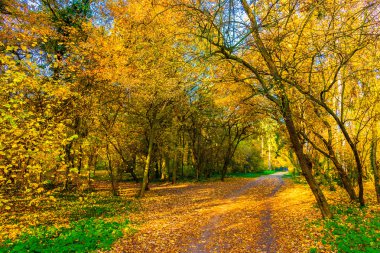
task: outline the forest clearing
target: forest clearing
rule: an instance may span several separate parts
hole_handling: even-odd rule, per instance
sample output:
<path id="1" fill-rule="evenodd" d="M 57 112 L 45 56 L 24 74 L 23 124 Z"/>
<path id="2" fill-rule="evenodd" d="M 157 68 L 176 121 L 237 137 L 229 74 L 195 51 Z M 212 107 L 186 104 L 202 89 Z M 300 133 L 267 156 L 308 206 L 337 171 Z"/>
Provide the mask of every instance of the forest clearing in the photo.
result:
<path id="1" fill-rule="evenodd" d="M 380 49 L 380 0 L 71 0 L 0 0 L 0 252 L 316 252 L 380 252 Z"/>

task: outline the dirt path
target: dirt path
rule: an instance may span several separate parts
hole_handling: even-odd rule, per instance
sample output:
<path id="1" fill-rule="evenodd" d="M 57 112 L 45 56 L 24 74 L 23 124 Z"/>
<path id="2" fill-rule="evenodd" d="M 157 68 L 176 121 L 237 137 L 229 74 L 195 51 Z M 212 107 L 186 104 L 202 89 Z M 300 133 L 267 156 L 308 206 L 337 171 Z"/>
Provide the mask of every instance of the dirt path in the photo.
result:
<path id="1" fill-rule="evenodd" d="M 285 215 L 284 207 L 294 212 L 293 206 L 287 206 L 290 200 L 285 198 L 297 188 L 289 187 L 289 182 L 285 182 L 282 178 L 283 173 L 278 173 L 266 176 L 255 179 L 230 179 L 226 182 L 198 183 L 160 186 L 152 189 L 138 205 L 139 211 L 131 214 L 132 223 L 139 231 L 133 235 L 128 235 L 117 243 L 113 249 L 114 252 L 251 252 L 304 252 L 302 248 L 304 241 L 297 241 L 295 230 L 304 233 L 302 229 L 303 223 L 286 220 L 292 216 Z M 289 247 L 282 245 L 288 235 L 292 241 Z M 310 199 L 300 205 L 306 210 L 307 206 L 311 206 Z M 284 221 L 294 225 L 283 226 Z M 284 196 L 284 190 L 288 192 Z M 297 206 L 297 210 L 301 207 Z"/>
<path id="2" fill-rule="evenodd" d="M 264 198 L 259 198 L 263 203 L 263 209 L 258 213 L 261 224 L 261 231 L 262 231 L 258 237 L 257 243 L 260 249 L 253 249 L 249 246 L 245 249 L 258 251 L 264 250 L 264 252 L 276 252 L 276 248 L 273 230 L 271 223 L 269 198 L 274 196 L 274 195 L 284 183 L 282 177 L 283 173 L 276 173 L 275 175 L 263 176 L 253 181 L 247 183 L 239 189 L 230 193 L 225 199 L 232 202 L 238 202 L 240 197 L 256 188 L 258 189 L 268 184 L 269 181 L 274 181 L 270 185 L 271 191 L 269 194 L 259 191 L 259 195 L 261 193 L 265 196 L 258 196 Z M 202 228 L 203 232 L 200 237 L 200 239 L 193 242 L 190 246 L 187 251 L 192 253 L 201 252 L 209 252 L 207 245 L 214 241 L 213 236 L 217 231 L 218 223 L 223 224 L 223 216 L 228 215 L 229 210 L 228 209 L 218 214 L 214 215 L 209 223 Z M 210 249 L 214 252 L 221 252 L 229 245 L 217 244 Z M 224 224 L 225 227 L 232 224 Z"/>

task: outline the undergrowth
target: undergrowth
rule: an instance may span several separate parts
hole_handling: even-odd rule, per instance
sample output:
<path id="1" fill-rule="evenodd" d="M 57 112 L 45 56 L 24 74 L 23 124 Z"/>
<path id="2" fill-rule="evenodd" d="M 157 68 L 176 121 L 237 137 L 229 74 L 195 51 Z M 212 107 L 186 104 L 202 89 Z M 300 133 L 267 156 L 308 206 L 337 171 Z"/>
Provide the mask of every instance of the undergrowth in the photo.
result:
<path id="1" fill-rule="evenodd" d="M 92 218 L 71 222 L 68 227 L 63 227 L 57 228 L 53 226 L 40 226 L 28 229 L 29 231 L 22 233 L 17 239 L 13 241 L 9 239 L 3 242 L 0 246 L 0 253 L 10 252 L 14 253 L 21 252 L 86 252 L 99 249 L 109 249 L 114 241 L 123 235 L 123 230 L 128 222 L 126 221 L 122 223 L 114 222 L 108 222 L 102 219 Z"/>
<path id="2" fill-rule="evenodd" d="M 272 170 L 266 170 L 262 171 L 255 172 L 241 173 L 233 173 L 226 175 L 229 177 L 247 178 L 254 178 L 259 177 L 264 175 L 268 175 L 276 173 L 278 171 Z"/>
<path id="3" fill-rule="evenodd" d="M 110 249 L 112 243 L 122 236 L 124 231 L 130 233 L 136 232 L 128 226 L 128 214 L 131 208 L 130 201 L 124 199 L 120 197 L 113 197 L 106 193 L 98 192 L 87 194 L 59 194 L 55 196 L 56 202 L 46 205 L 41 206 L 37 209 L 33 210 L 29 209 L 15 211 L 7 215 L 7 217 L 3 216 L 2 221 L 9 224 L 8 226 L 17 225 L 18 231 L 10 231 L 0 242 L 0 253 L 13 252 L 87 252 L 101 249 L 105 250 Z M 3 228 L 6 228 L 7 224 L 2 224 Z"/>
<path id="4" fill-rule="evenodd" d="M 339 206 L 332 206 L 332 210 L 334 214 L 334 218 L 329 220 L 317 222 L 315 225 L 320 228 L 321 233 L 317 239 L 320 246 L 311 249 L 310 252 L 320 252 L 320 248 L 327 249 L 332 252 L 352 253 L 367 252 L 371 253 L 380 252 L 380 215 L 378 211 L 368 208 L 360 208 L 349 206 L 337 205 Z"/>

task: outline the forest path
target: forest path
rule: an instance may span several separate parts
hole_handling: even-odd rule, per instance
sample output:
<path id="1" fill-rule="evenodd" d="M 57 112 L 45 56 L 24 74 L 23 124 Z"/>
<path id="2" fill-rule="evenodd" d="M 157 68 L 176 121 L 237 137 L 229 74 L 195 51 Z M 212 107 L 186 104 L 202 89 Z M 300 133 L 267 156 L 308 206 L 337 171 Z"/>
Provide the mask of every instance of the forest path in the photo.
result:
<path id="1" fill-rule="evenodd" d="M 240 178 L 231 178 L 224 182 L 191 183 L 174 185 L 164 185 L 153 187 L 141 201 L 136 203 L 138 211 L 131 213 L 132 225 L 139 231 L 132 235 L 127 235 L 114 246 L 112 252 L 250 252 L 304 252 L 302 248 L 303 242 L 297 241 L 300 236 L 294 233 L 304 233 L 301 228 L 305 224 L 282 218 L 289 212 L 295 212 L 301 208 L 305 209 L 311 206 L 312 199 L 305 188 L 295 190 L 289 179 L 285 181 L 282 177 L 284 173 L 276 173 L 254 179 Z M 306 202 L 297 198 L 298 194 L 308 195 Z M 283 246 L 290 238 L 292 241 L 291 245 Z M 283 224 L 287 221 L 293 225 Z"/>
<path id="2" fill-rule="evenodd" d="M 284 183 L 282 176 L 286 173 L 277 173 L 272 175 L 262 176 L 255 180 L 248 182 L 239 189 L 232 192 L 223 198 L 228 202 L 238 203 L 248 197 L 252 198 L 251 202 L 256 202 L 254 203 L 241 203 L 247 208 L 261 207 L 256 210 L 256 214 L 260 221 L 259 229 L 260 233 L 256 237 L 254 241 L 255 247 L 252 245 L 247 245 L 244 247 L 247 251 L 264 252 L 276 252 L 276 245 L 271 220 L 271 205 L 269 201 Z M 190 246 L 187 251 L 192 253 L 201 252 L 221 252 L 227 249 L 233 250 L 226 238 L 222 240 L 216 240 L 216 238 L 221 236 L 217 234 L 223 233 L 226 227 L 235 225 L 235 220 L 228 218 L 231 214 L 231 210 L 228 210 L 225 206 L 221 206 L 221 212 L 213 215 L 209 223 L 202 228 L 203 231 L 200 237 L 194 242 Z M 234 235 L 238 232 L 246 232 L 245 226 L 241 227 L 242 231 L 237 231 L 235 228 Z"/>

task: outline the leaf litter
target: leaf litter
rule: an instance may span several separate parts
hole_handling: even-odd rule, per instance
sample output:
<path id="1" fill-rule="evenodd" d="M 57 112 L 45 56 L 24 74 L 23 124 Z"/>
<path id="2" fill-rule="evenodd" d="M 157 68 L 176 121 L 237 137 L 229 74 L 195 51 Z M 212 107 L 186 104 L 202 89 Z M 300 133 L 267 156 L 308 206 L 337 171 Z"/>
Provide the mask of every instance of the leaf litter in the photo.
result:
<path id="1" fill-rule="evenodd" d="M 307 224 L 310 219 L 314 220 L 320 217 L 318 209 L 313 206 L 314 201 L 311 191 L 304 185 L 294 184 L 290 179 L 283 179 L 280 174 L 265 176 L 256 179 L 228 178 L 226 182 L 184 183 L 176 185 L 164 185 L 151 188 L 143 199 L 138 200 L 139 211 L 129 214 L 132 225 L 139 231 L 135 234 L 126 236 L 115 244 L 111 252 L 307 252 L 314 243 L 309 234 L 313 233 Z"/>

